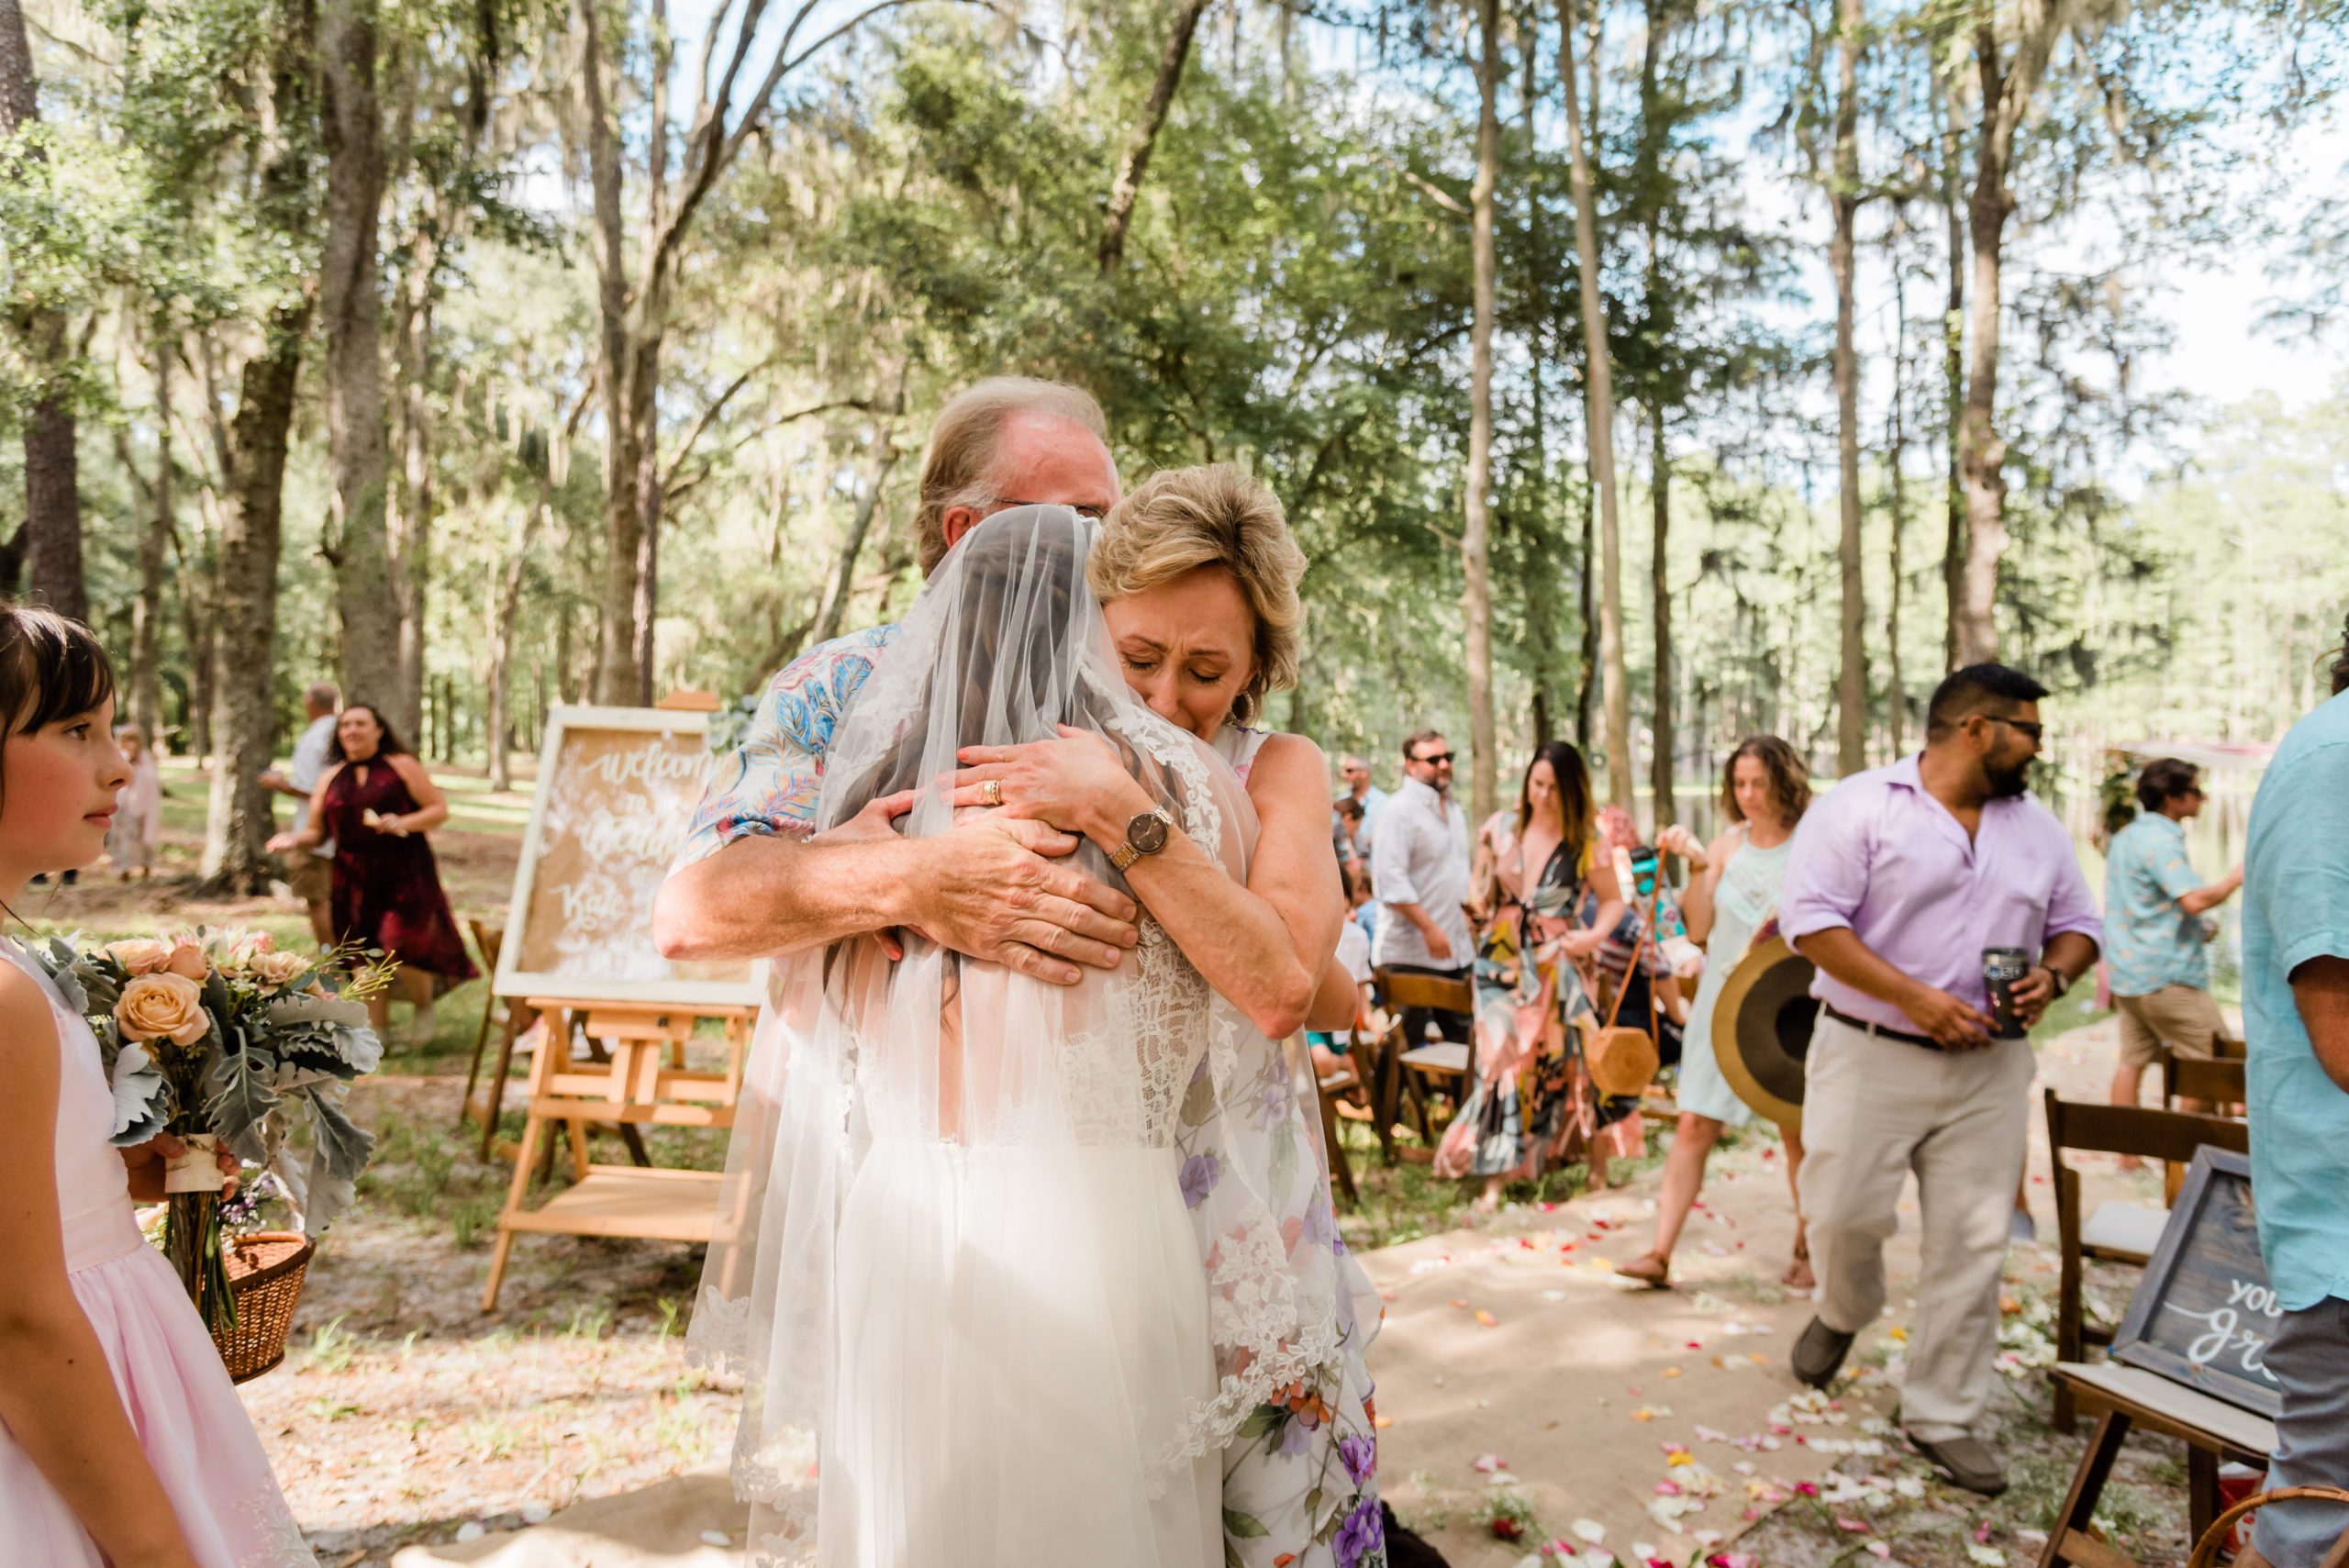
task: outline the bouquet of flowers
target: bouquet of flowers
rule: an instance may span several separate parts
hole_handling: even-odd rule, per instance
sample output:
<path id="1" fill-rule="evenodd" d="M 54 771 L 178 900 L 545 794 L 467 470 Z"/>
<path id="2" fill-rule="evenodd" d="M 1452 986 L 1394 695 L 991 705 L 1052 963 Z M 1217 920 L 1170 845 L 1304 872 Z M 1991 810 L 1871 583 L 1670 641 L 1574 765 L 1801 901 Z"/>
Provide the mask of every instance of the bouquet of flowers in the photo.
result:
<path id="1" fill-rule="evenodd" d="M 374 1140 L 341 1109 L 349 1083 L 378 1066 L 383 1051 L 362 1000 L 386 984 L 395 964 L 347 948 L 311 956 L 276 950 L 266 931 L 199 929 L 193 933 L 123 941 L 84 952 L 58 939 L 36 952 L 66 997 L 93 1026 L 115 1096 L 115 1144 L 133 1147 L 168 1129 L 189 1146 L 169 1167 L 165 1247 L 209 1328 L 234 1324 L 235 1308 L 222 1256 L 217 1149 L 226 1148 L 249 1166 L 267 1168 L 313 1238 L 351 1201 Z M 306 1113 L 311 1135 L 306 1169 L 298 1167 L 287 1137 L 295 1115 Z"/>

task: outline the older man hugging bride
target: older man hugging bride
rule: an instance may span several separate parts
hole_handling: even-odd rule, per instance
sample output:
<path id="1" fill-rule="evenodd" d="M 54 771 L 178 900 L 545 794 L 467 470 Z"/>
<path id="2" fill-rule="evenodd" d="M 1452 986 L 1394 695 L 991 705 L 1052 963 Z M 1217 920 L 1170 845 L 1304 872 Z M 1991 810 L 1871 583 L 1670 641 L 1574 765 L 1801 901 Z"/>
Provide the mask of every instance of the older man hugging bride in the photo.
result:
<path id="1" fill-rule="evenodd" d="M 655 917 L 662 950 L 678 958 L 779 955 L 745 1084 L 691 1348 L 746 1378 L 733 1474 L 753 1505 L 752 1561 L 904 1568 L 950 1564 L 1329 1565 L 1383 1562 L 1365 1354 L 1378 1305 L 1336 1234 L 1313 1097 L 1281 1044 L 1320 1009 L 1352 1015 L 1352 982 L 1330 962 L 1343 910 L 1327 842 L 1327 768 L 1311 741 L 1252 728 L 1264 695 L 1294 681 L 1301 558 L 1269 493 L 1229 467 L 1161 473 L 1122 502 L 1092 400 L 1054 384 L 999 380 L 976 386 L 941 412 L 922 473 L 925 589 L 902 625 L 825 644 L 775 677 L 744 750 L 720 768 Z"/>

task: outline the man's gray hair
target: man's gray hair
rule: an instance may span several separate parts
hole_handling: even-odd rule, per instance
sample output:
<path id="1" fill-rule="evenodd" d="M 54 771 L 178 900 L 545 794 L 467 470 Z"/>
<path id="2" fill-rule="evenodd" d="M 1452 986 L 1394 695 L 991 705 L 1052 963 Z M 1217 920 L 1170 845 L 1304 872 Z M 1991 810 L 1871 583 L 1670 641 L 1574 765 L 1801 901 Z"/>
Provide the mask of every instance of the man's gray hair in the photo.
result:
<path id="1" fill-rule="evenodd" d="M 1021 376 L 997 376 L 982 380 L 952 398 L 938 413 L 921 465 L 916 525 L 920 566 L 927 574 L 948 552 L 942 517 L 955 506 L 983 507 L 996 500 L 991 483 L 999 461 L 1004 427 L 1013 415 L 1032 414 L 1068 420 L 1085 428 L 1107 444 L 1108 428 L 1101 407 L 1089 392 L 1063 383 Z"/>
<path id="2" fill-rule="evenodd" d="M 306 706 L 338 712 L 341 706 L 341 695 L 339 686 L 331 681 L 318 681 L 305 688 L 303 695 Z"/>

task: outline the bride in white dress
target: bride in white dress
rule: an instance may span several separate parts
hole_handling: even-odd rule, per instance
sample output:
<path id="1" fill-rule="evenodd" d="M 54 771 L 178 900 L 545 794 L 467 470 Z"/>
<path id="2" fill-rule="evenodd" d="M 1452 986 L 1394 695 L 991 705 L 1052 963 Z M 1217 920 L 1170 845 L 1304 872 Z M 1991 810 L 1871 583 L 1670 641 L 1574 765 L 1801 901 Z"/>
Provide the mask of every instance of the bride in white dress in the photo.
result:
<path id="1" fill-rule="evenodd" d="M 1063 989 L 945 951 L 911 931 L 896 962 L 869 937 L 779 961 L 748 1071 L 693 1336 L 696 1359 L 745 1376 L 734 1478 L 754 1503 L 751 1561 L 862 1568 L 1116 1563 L 1122 1568 L 1212 1568 L 1224 1561 L 1219 1453 L 1244 1401 L 1218 1375 L 1234 1343 L 1279 1308 L 1284 1325 L 1264 1353 L 1304 1353 L 1297 1321 L 1328 1316 L 1289 1287 L 1275 1247 L 1263 1292 L 1208 1285 L 1175 1141 L 1239 1092 L 1240 1018 L 1147 918 L 1133 962 Z M 1063 507 L 1024 507 L 987 519 L 941 565 L 834 737 L 817 822 L 838 830 L 874 799 L 916 791 L 901 831 L 918 840 L 957 818 L 937 781 L 952 777 L 959 748 L 1052 738 L 1063 723 L 1103 736 L 1188 836 L 1243 879 L 1256 820 L 1236 777 L 1208 746 L 1150 713 L 1127 690 L 1083 573 L 1089 526 Z M 1113 884 L 1117 873 L 1087 845 L 1079 866 Z M 1256 1240 L 1235 1229 L 1232 1254 Z"/>

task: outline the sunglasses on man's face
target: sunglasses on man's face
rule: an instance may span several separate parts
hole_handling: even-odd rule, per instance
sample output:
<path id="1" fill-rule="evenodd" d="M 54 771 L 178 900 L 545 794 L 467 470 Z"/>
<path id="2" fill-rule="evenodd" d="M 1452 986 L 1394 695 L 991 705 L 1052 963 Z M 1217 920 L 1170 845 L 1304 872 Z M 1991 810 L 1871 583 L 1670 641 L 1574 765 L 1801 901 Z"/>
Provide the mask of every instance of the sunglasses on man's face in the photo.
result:
<path id="1" fill-rule="evenodd" d="M 2041 722 L 2019 721 L 1998 717 L 1985 715 L 1989 721 L 2011 728 L 2023 735 L 2036 744 L 2042 740 L 2045 729 Z"/>
<path id="2" fill-rule="evenodd" d="M 1453 760 L 1453 753 L 1448 751 L 1444 752 L 1424 755 L 1415 758 L 1414 761 L 1423 763 L 1433 764 L 1451 763 Z"/>

